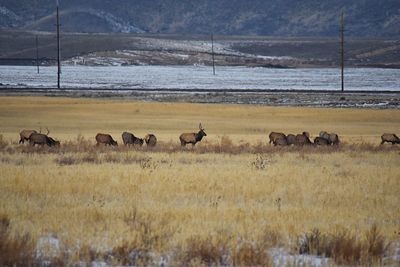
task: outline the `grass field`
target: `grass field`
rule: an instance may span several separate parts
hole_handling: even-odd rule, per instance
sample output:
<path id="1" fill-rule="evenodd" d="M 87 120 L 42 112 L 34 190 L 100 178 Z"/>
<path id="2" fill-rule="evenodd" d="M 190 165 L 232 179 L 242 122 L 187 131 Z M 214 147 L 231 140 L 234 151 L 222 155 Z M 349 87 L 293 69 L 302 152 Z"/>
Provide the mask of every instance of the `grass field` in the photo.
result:
<path id="1" fill-rule="evenodd" d="M 113 264 L 150 264 L 161 255 L 166 255 L 169 265 L 271 265 L 273 259 L 264 252 L 274 247 L 282 247 L 294 254 L 305 251 L 310 254 L 331 256 L 336 264 L 353 264 L 382 263 L 400 240 L 400 148 L 389 145 L 379 146 L 381 134 L 385 132 L 400 133 L 400 110 L 291 108 L 231 105 L 219 105 L 134 102 L 127 100 L 51 98 L 42 97 L 1 97 L 0 102 L 0 120 L 2 139 L 0 146 L 0 214 L 10 236 L 16 239 L 26 233 L 34 245 L 44 236 L 55 236 L 68 255 L 58 252 L 56 257 L 70 261 L 102 259 Z M 338 133 L 343 143 L 337 148 L 274 148 L 266 143 L 269 131 L 281 131 L 287 133 L 299 133 L 306 130 L 316 137 L 321 129 Z M 31 148 L 18 144 L 18 132 L 23 129 L 40 129 L 50 128 L 50 136 L 61 141 L 61 148 Z M 139 137 L 151 132 L 157 135 L 160 147 L 153 150 L 121 148 L 121 133 L 127 129 Z M 180 149 L 178 137 L 182 132 L 196 131 L 200 121 L 203 125 L 208 136 L 194 148 Z M 120 144 L 118 148 L 95 148 L 94 136 L 99 132 L 111 133 Z M 132 250 L 138 255 L 132 258 Z"/>

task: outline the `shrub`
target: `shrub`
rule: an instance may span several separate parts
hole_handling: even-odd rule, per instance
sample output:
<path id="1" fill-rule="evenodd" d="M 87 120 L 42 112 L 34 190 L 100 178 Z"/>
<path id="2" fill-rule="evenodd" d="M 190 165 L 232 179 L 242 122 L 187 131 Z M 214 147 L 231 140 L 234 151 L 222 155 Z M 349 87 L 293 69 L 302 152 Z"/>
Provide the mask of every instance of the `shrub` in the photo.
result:
<path id="1" fill-rule="evenodd" d="M 209 266 L 225 266 L 229 265 L 227 259 L 229 252 L 227 243 L 220 239 L 215 240 L 210 235 L 206 238 L 202 238 L 199 236 L 194 236 L 189 238 L 186 242 L 185 248 L 179 248 L 177 255 L 178 266 L 204 265 Z"/>
<path id="2" fill-rule="evenodd" d="M 260 244 L 252 242 L 246 242 L 241 244 L 234 250 L 232 262 L 233 266 L 272 266 L 271 261 L 267 252 L 267 248 Z"/>
<path id="3" fill-rule="evenodd" d="M 33 247 L 33 243 L 31 238 L 29 234 L 21 235 L 11 236 L 10 231 L 10 222 L 9 218 L 5 215 L 0 215 L 0 266 L 32 266 L 34 262 L 33 255 L 34 248 Z"/>
<path id="4" fill-rule="evenodd" d="M 390 247 L 390 243 L 386 241 L 384 237 L 381 234 L 376 224 L 373 224 L 370 229 L 366 232 L 365 237 L 365 243 L 367 255 L 367 260 L 369 264 L 374 264 L 372 263 L 380 262 L 388 251 Z"/>
<path id="5" fill-rule="evenodd" d="M 352 265 L 361 263 L 362 253 L 362 244 L 355 236 L 351 236 L 349 232 L 345 230 L 343 230 L 331 236 L 330 235 L 327 241 L 328 243 L 326 247 L 325 256 L 332 257 L 337 264 L 344 265 Z"/>
<path id="6" fill-rule="evenodd" d="M 342 230 L 330 235 L 322 234 L 318 229 L 314 229 L 310 232 L 299 238 L 298 246 L 299 246 L 299 254 L 310 254 L 329 257 L 333 258 L 336 263 L 340 265 L 381 264 L 383 258 L 389 249 L 390 245 L 380 233 L 377 226 L 374 224 L 365 234 L 365 240 L 362 240 L 356 236 L 352 235 L 346 230 Z"/>

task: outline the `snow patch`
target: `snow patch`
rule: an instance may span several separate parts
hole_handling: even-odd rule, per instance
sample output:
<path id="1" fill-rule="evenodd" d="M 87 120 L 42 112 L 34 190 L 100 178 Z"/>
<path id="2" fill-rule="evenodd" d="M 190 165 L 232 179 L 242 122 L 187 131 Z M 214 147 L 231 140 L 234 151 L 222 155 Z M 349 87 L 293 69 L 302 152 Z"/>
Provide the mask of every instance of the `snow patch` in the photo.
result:
<path id="1" fill-rule="evenodd" d="M 36 258 L 41 261 L 45 262 L 57 257 L 58 257 L 61 251 L 61 242 L 55 235 L 49 234 L 48 235 L 40 237 L 37 242 L 36 249 Z"/>
<path id="2" fill-rule="evenodd" d="M 86 9 L 82 8 L 78 9 L 73 10 L 77 12 L 87 13 L 94 16 L 98 17 L 104 20 L 111 26 L 112 30 L 116 32 L 129 33 L 142 33 L 146 32 L 144 31 L 138 27 L 135 26 L 128 22 L 116 17 L 110 13 L 90 8 Z"/>
<path id="3" fill-rule="evenodd" d="M 3 6 L 0 6 L 0 14 L 1 16 L 5 16 L 12 21 L 12 24 L 16 24 L 14 23 L 21 21 L 21 17 L 15 14 L 14 12 Z"/>

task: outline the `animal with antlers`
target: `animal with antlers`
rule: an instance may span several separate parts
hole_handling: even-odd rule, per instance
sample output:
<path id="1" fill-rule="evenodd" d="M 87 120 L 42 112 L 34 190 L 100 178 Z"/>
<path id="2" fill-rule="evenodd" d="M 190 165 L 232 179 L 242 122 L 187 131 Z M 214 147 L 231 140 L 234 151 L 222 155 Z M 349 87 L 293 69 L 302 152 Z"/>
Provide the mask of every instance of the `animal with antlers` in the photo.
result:
<path id="1" fill-rule="evenodd" d="M 36 131 L 30 134 L 28 139 L 31 146 L 33 146 L 37 145 L 42 146 L 47 145 L 51 147 L 54 146 L 59 146 L 60 144 L 60 142 L 55 140 L 47 135 L 51 132 L 50 131 L 47 127 L 47 133 L 45 134 L 41 133 L 41 129 L 40 128 L 40 133 L 37 133 Z"/>
<path id="2" fill-rule="evenodd" d="M 181 146 L 185 146 L 190 143 L 193 147 L 197 142 L 200 142 L 204 136 L 208 136 L 207 135 L 204 130 L 200 122 L 199 127 L 199 132 L 197 133 L 182 133 L 179 138 L 181 143 Z"/>

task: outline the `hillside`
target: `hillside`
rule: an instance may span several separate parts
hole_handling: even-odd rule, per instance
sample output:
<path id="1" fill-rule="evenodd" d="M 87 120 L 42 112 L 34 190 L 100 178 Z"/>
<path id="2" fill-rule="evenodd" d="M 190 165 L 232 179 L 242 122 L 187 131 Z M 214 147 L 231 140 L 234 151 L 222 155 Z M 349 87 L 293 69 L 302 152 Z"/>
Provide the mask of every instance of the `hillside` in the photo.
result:
<path id="1" fill-rule="evenodd" d="M 95 65 L 212 65 L 210 36 L 202 35 L 125 34 L 119 33 L 98 34 L 73 33 L 61 33 L 61 53 L 63 64 Z M 229 36 L 216 35 L 214 47 L 216 64 L 225 66 L 298 67 L 334 67 L 339 65 L 339 47 L 338 38 L 323 38 L 309 37 L 303 38 L 273 37 Z M 54 33 L 25 31 L 0 31 L 0 65 L 36 65 L 36 54 L 35 37 L 38 36 L 38 52 L 42 65 L 55 64 L 56 52 L 56 39 Z M 345 43 L 346 53 L 346 66 L 353 67 L 383 67 L 400 68 L 400 42 L 395 39 L 388 39 L 348 38 Z"/>
<path id="2" fill-rule="evenodd" d="M 341 11 L 345 10 L 347 35 L 361 37 L 400 37 L 400 2 L 396 0 L 363 0 L 347 1 L 343 0 L 321 1 L 306 0 L 302 1 L 290 0 L 217 0 L 198 0 L 138 0 L 134 1 L 124 0 L 115 1 L 105 0 L 70 0 L 66 1 L 60 0 L 62 31 L 67 32 L 162 33 L 175 34 L 208 34 L 212 32 L 221 35 L 308 36 L 338 36 L 338 18 Z M 0 27 L 25 30 L 54 31 L 55 0 L 0 0 Z"/>

